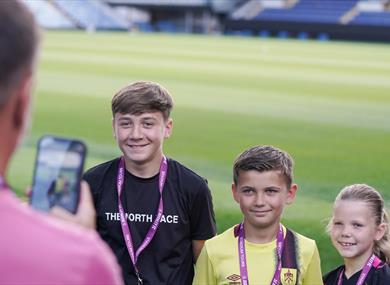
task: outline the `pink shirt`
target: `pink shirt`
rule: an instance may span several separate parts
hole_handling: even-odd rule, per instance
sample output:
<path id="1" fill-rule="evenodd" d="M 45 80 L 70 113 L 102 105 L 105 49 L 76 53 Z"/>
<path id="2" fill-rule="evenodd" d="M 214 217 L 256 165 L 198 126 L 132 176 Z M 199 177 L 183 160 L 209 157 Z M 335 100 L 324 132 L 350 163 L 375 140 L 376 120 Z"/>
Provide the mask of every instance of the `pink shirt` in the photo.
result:
<path id="1" fill-rule="evenodd" d="M 115 258 L 107 246 L 103 243 L 95 232 L 86 230 L 35 211 L 20 202 L 11 191 L 0 189 L 0 284 L 67 284 L 123 284 L 119 268 Z"/>

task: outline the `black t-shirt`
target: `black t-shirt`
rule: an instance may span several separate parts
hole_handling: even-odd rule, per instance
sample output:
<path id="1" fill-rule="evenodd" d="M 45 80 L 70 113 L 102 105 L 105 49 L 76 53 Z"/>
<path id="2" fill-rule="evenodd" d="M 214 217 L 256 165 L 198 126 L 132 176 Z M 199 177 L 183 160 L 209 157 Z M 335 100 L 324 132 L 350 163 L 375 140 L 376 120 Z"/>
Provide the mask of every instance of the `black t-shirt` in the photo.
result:
<path id="1" fill-rule="evenodd" d="M 364 285 L 390 285 L 390 268 L 386 263 L 381 263 L 378 268 L 372 267 L 367 276 L 365 280 Z M 344 265 L 343 265 L 328 273 L 323 277 L 324 285 L 337 285 L 339 275 L 344 268 Z M 353 274 L 348 280 L 343 273 L 342 285 L 356 285 L 361 273 L 361 270 Z"/>
<path id="2" fill-rule="evenodd" d="M 192 240 L 205 240 L 214 236 L 216 231 L 212 200 L 210 191 L 205 180 L 189 169 L 172 159 L 168 159 L 168 171 L 163 193 L 164 209 L 160 224 L 153 239 L 139 256 L 137 264 L 143 284 L 174 284 L 183 285 L 192 283 L 194 271 L 194 259 L 192 249 Z M 125 284 L 137 284 L 135 273 L 123 236 L 119 217 L 116 182 L 119 162 L 118 158 L 94 167 L 85 173 L 84 178 L 90 185 L 97 214 L 97 229 L 102 238 L 109 244 L 115 254 L 122 268 Z M 125 213 L 128 215 L 128 222 L 135 251 L 140 246 L 156 216 L 160 196 L 158 188 L 158 181 L 159 175 L 145 179 L 137 177 L 125 170 L 125 180 L 121 198 Z"/>

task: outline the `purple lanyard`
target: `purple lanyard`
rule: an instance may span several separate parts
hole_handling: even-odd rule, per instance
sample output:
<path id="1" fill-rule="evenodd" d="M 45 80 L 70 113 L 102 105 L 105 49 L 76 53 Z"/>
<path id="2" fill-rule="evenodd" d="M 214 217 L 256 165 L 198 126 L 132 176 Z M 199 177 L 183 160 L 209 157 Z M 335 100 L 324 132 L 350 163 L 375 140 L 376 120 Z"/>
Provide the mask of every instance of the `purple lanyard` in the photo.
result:
<path id="1" fill-rule="evenodd" d="M 6 184 L 5 180 L 1 175 L 0 177 L 0 190 L 6 190 L 8 189 L 8 185 Z"/>
<path id="2" fill-rule="evenodd" d="M 160 165 L 159 184 L 160 199 L 157 214 L 155 219 L 153 223 L 149 229 L 146 236 L 144 240 L 135 253 L 131 235 L 129 227 L 125 217 L 124 211 L 120 197 L 122 192 L 124 181 L 125 162 L 123 157 L 120 159 L 117 177 L 117 181 L 118 203 L 121 225 L 122 231 L 126 244 L 138 281 L 138 284 L 142 284 L 142 280 L 140 277 L 138 267 L 136 266 L 137 260 L 142 251 L 146 248 L 153 238 L 156 232 L 160 222 L 163 212 L 163 203 L 162 194 L 166 179 L 168 166 L 166 157 L 164 155 L 162 161 Z"/>
<path id="3" fill-rule="evenodd" d="M 238 248 L 239 260 L 241 280 L 242 285 L 249 285 L 246 259 L 245 244 L 245 238 L 244 225 L 242 221 L 239 228 L 238 239 Z M 282 260 L 282 253 L 283 249 L 284 239 L 283 229 L 281 225 L 279 225 L 279 230 L 277 236 L 276 252 L 278 261 L 276 269 L 272 280 L 271 285 L 276 285 L 279 283 L 282 265 L 281 258 Z"/>
<path id="4" fill-rule="evenodd" d="M 380 262 L 380 260 L 374 253 L 367 261 L 362 271 L 356 284 L 357 285 L 363 285 L 364 282 L 370 270 L 374 263 L 377 264 L 381 263 Z M 338 277 L 338 280 L 337 285 L 342 285 L 342 281 L 344 272 L 344 268 L 340 273 Z"/>

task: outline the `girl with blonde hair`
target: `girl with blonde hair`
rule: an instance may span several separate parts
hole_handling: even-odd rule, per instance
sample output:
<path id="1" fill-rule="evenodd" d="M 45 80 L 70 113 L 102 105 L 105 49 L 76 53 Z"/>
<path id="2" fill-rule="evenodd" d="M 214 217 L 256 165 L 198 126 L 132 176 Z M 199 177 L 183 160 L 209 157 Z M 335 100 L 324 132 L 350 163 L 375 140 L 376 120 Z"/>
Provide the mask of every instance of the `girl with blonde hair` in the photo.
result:
<path id="1" fill-rule="evenodd" d="M 388 216 L 386 212 L 383 197 L 372 187 L 365 184 L 355 184 L 345 187 L 338 195 L 334 203 L 333 215 L 328 225 L 328 230 L 333 244 L 344 260 L 344 265 L 333 270 L 324 276 L 324 281 L 325 285 L 390 285 L 390 269 L 389 265 L 390 259 L 390 237 L 388 223 Z"/>

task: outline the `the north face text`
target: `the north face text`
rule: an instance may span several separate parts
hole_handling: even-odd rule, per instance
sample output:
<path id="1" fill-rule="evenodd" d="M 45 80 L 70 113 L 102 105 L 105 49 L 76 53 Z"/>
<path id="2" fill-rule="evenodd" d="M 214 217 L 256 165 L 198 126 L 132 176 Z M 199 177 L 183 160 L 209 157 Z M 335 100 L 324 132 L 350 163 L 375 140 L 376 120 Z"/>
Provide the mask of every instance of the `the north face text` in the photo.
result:
<path id="1" fill-rule="evenodd" d="M 153 221 L 153 215 L 151 214 L 130 213 L 125 213 L 125 217 L 131 222 L 152 223 Z M 162 215 L 160 222 L 161 223 L 176 224 L 180 221 L 178 215 Z M 109 221 L 120 221 L 120 213 L 106 212 L 105 214 L 106 216 L 106 220 Z"/>

